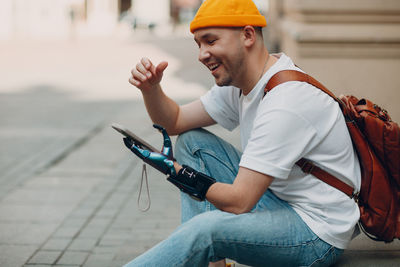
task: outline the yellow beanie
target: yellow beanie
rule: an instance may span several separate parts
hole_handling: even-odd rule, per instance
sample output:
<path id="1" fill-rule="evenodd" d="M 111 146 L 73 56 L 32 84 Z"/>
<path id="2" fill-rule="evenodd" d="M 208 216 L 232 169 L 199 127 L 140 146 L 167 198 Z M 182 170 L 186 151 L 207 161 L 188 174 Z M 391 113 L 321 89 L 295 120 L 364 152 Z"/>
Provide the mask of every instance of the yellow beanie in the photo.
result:
<path id="1" fill-rule="evenodd" d="M 193 34 L 198 29 L 208 27 L 242 27 L 247 25 L 261 27 L 266 26 L 266 20 L 260 13 L 252 0 L 206 0 L 200 7 L 190 25 L 190 30 Z"/>

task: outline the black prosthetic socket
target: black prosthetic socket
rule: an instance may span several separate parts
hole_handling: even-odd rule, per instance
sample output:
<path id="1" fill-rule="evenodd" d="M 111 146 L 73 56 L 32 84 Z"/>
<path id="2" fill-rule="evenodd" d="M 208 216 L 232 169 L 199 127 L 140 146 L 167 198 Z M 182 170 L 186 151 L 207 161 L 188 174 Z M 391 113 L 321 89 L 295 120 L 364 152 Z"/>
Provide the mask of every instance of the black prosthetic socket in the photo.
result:
<path id="1" fill-rule="evenodd" d="M 196 171 L 192 168 L 185 165 L 183 165 L 181 169 L 176 176 L 170 176 L 166 179 L 179 188 L 183 192 L 188 194 L 196 200 L 201 201 L 205 200 L 206 194 L 210 186 L 216 182 L 216 180 L 202 173 Z"/>

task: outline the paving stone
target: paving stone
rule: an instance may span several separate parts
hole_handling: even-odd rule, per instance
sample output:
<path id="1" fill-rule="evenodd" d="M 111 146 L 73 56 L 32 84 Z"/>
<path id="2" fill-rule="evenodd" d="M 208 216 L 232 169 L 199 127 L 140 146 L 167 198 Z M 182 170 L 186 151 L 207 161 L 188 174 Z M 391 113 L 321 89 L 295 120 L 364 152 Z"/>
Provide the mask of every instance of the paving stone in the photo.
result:
<path id="1" fill-rule="evenodd" d="M 16 222 L 10 221 L 12 222 L 0 222 L 0 243 L 3 243 L 13 245 L 39 245 L 44 243 L 55 229 L 59 225 L 50 223 L 36 223 Z"/>
<path id="2" fill-rule="evenodd" d="M 74 144 L 77 140 L 73 138 L 61 138 L 61 140 L 57 140 L 57 142 L 53 142 L 56 140 L 49 140 L 44 149 L 40 150 L 39 149 L 31 150 L 36 152 L 30 157 L 28 156 L 24 158 L 23 157 L 19 157 L 15 168 L 12 171 L 2 175 L 1 180 L 7 180 L 8 188 L 10 188 L 9 193 L 12 189 L 17 187 L 32 176 L 34 173 L 39 172 L 43 169 L 46 169 L 48 165 L 51 165 L 51 162 L 58 158 L 62 157 L 64 153 L 74 146 Z M 59 141 L 62 145 L 58 145 Z M 31 139 L 32 137 L 28 138 Z"/>
<path id="3" fill-rule="evenodd" d="M 115 259 L 126 263 L 130 262 L 130 261 L 139 256 L 145 252 L 149 249 L 149 246 L 146 244 L 145 246 L 141 245 L 125 245 L 118 250 L 115 256 Z"/>
<path id="4" fill-rule="evenodd" d="M 85 218 L 77 218 L 69 217 L 64 221 L 62 225 L 64 226 L 71 227 L 80 227 L 84 226 L 87 221 L 87 219 Z"/>
<path id="5" fill-rule="evenodd" d="M 4 221 L 0 221 L 0 241 L 1 243 L 5 243 L 7 241 L 13 240 L 16 236 L 21 235 L 23 235 L 27 230 L 28 232 L 29 226 L 30 224 L 26 222 L 15 222 L 11 221 L 11 222 Z M 6 219 L 2 217 L 2 220 Z"/>
<path id="6" fill-rule="evenodd" d="M 109 225 L 112 220 L 111 218 L 103 218 L 102 216 L 98 216 L 98 214 L 96 214 L 96 216 L 92 218 L 88 224 L 87 224 L 85 228 L 99 227 L 103 227 L 105 228 Z"/>
<path id="7" fill-rule="evenodd" d="M 107 192 L 104 192 L 99 191 L 99 187 L 104 188 L 104 183 L 101 184 L 96 186 L 92 191 L 90 195 L 86 198 L 84 204 L 83 202 L 82 206 L 98 205 L 103 202 L 103 201 L 106 196 L 108 191 L 112 190 L 111 189 L 111 186 L 106 185 L 107 189 Z"/>
<path id="8" fill-rule="evenodd" d="M 90 253 L 84 252 L 78 252 L 66 251 L 62 256 L 57 262 L 57 265 L 82 265 L 85 261 L 89 254 Z"/>
<path id="9" fill-rule="evenodd" d="M 62 251 L 66 249 L 68 245 L 72 242 L 72 239 L 68 238 L 58 238 L 54 237 L 50 239 L 49 239 L 42 248 L 44 250 L 53 250 Z"/>
<path id="10" fill-rule="evenodd" d="M 31 189 L 43 189 L 51 191 L 52 190 L 62 189 L 77 190 L 82 190 L 83 188 L 90 189 L 97 185 L 98 183 L 102 181 L 102 178 L 97 176 L 96 177 L 84 176 L 78 172 L 72 172 L 64 174 L 55 174 L 51 175 L 46 172 L 39 176 L 33 178 L 29 180 L 24 184 L 24 188 Z M 65 174 L 67 176 L 61 176 Z"/>
<path id="11" fill-rule="evenodd" d="M 112 180 L 108 180 L 107 183 L 103 183 L 97 186 L 94 190 L 94 192 L 95 192 L 101 196 L 104 195 L 108 194 L 112 189 L 116 182 Z M 95 196 L 93 197 L 93 201 L 99 201 L 94 198 Z"/>
<path id="12" fill-rule="evenodd" d="M 108 254 L 93 254 L 89 256 L 83 267 L 109 267 L 112 265 L 114 254 L 110 253 Z"/>
<path id="13" fill-rule="evenodd" d="M 349 250 L 372 250 L 376 251 L 387 250 L 399 250 L 400 248 L 400 241 L 399 239 L 392 241 L 394 242 L 387 243 L 383 242 L 379 242 L 372 240 L 365 235 L 364 234 L 360 234 L 354 239 L 352 241 L 349 247 Z"/>
<path id="14" fill-rule="evenodd" d="M 78 219 L 82 219 L 86 220 L 95 212 L 96 206 L 86 207 L 80 206 L 80 207 L 72 212 L 69 216 L 71 218 Z"/>
<path id="15" fill-rule="evenodd" d="M 97 217 L 108 218 L 112 218 L 118 213 L 118 209 L 104 208 L 102 208 L 102 209 L 98 211 L 96 215 Z"/>
<path id="16" fill-rule="evenodd" d="M 101 236 L 102 236 L 105 231 L 105 227 L 103 226 L 96 226 L 92 227 L 87 227 L 79 233 L 79 238 L 95 238 Z"/>
<path id="17" fill-rule="evenodd" d="M 376 251 L 372 251 L 348 250 L 344 252 L 344 253 L 338 263 L 333 266 L 336 267 L 360 267 L 369 266 L 390 267 L 396 267 L 400 266 L 400 250 L 392 251 L 382 250 Z"/>
<path id="18" fill-rule="evenodd" d="M 93 254 L 113 254 L 113 256 L 116 252 L 116 248 L 114 247 L 106 246 L 108 247 L 100 246 L 96 246 L 92 251 Z"/>
<path id="19" fill-rule="evenodd" d="M 98 246 L 103 247 L 116 247 L 120 246 L 124 243 L 124 239 L 116 238 L 102 238 L 99 243 Z"/>
<path id="20" fill-rule="evenodd" d="M 92 251 L 92 250 L 95 246 L 97 244 L 98 238 L 76 238 L 68 248 L 68 250 L 79 251 Z"/>
<path id="21" fill-rule="evenodd" d="M 116 260 L 114 259 L 109 266 L 110 267 L 119 267 L 123 266 L 128 263 L 127 261 L 123 259 L 121 260 Z"/>
<path id="22" fill-rule="evenodd" d="M 63 252 L 59 251 L 52 251 L 40 250 L 30 259 L 28 263 L 31 264 L 54 264 L 61 254 Z"/>
<path id="23" fill-rule="evenodd" d="M 23 266 L 23 265 L 31 256 L 38 248 L 37 246 L 25 245 L 18 245 L 0 244 L 0 266 L 9 267 L 18 267 Z"/>
<path id="24" fill-rule="evenodd" d="M 77 226 L 63 226 L 58 229 L 57 230 L 53 235 L 53 237 L 62 238 L 73 238 L 78 234 L 81 229 L 81 227 Z"/>
<path id="25" fill-rule="evenodd" d="M 39 205 L 76 205 L 80 200 L 87 192 L 82 188 L 77 189 L 53 188 L 55 187 L 47 188 L 30 188 L 24 187 L 16 190 L 9 194 L 3 199 L 3 203 L 27 204 L 32 205 L 32 204 Z"/>
<path id="26" fill-rule="evenodd" d="M 131 233 L 132 232 L 124 229 L 111 229 L 111 228 L 103 235 L 103 239 L 119 239 L 124 240 L 128 238 Z"/>
<path id="27" fill-rule="evenodd" d="M 107 202 L 104 206 L 105 208 L 109 208 L 115 206 L 120 206 L 124 201 L 126 197 L 125 195 L 118 194 L 116 191 L 107 201 Z"/>
<path id="28" fill-rule="evenodd" d="M 58 223 L 62 221 L 71 211 L 74 208 L 70 206 L 54 206 L 42 205 L 18 204 L 0 203 L 0 213 L 2 218 L 6 218 L 11 221 L 31 222 Z"/>
<path id="29" fill-rule="evenodd" d="M 113 169 L 107 168 L 104 166 L 98 166 L 95 168 L 86 169 L 76 168 L 71 169 L 70 167 L 62 165 L 55 165 L 45 173 L 39 175 L 38 177 L 57 177 L 69 179 L 67 178 L 72 177 L 77 177 L 81 180 L 87 180 L 89 181 L 93 179 L 102 181 L 105 178 L 113 174 Z M 29 181 L 26 182 L 29 183 Z"/>
<path id="30" fill-rule="evenodd" d="M 37 264 L 26 264 L 22 266 L 27 267 L 46 267 L 53 266 L 55 265 L 51 265 L 45 264 L 47 265 Z"/>

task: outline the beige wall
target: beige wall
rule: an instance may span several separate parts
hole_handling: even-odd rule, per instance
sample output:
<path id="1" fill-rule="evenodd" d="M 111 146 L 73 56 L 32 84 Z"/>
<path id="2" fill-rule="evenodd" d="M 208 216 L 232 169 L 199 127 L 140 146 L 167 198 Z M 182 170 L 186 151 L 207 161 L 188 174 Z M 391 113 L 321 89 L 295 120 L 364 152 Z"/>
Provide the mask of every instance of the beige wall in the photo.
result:
<path id="1" fill-rule="evenodd" d="M 118 21 L 118 1 L 112 0 L 87 0 L 87 21 L 88 33 L 96 35 L 110 35 L 114 31 Z"/>
<path id="2" fill-rule="evenodd" d="M 69 33 L 70 29 L 70 22 L 69 11 L 70 3 L 75 1 L 61 0 L 38 0 L 34 1 L 28 0 L 0 0 L 0 40 L 13 38 L 17 39 L 30 38 L 41 38 L 51 36 L 57 38 L 61 38 Z"/>
<path id="3" fill-rule="evenodd" d="M 400 123 L 400 107 L 397 103 L 400 99 L 400 0 L 284 0 L 281 7 L 282 15 L 271 22 L 278 34 L 282 51 L 292 57 L 301 68 L 318 79 L 336 94 L 352 94 L 369 99 L 387 109 L 396 122 Z"/>
<path id="4" fill-rule="evenodd" d="M 27 39 L 68 39 L 77 35 L 110 35 L 115 32 L 118 24 L 119 14 L 119 0 L 0 0 L 0 40 Z M 134 0 L 137 2 L 151 1 L 149 0 Z M 160 0 L 152 0 L 162 2 L 168 3 L 168 1 Z M 168 10 L 163 12 L 168 14 Z M 159 18 L 159 13 L 155 15 Z M 151 9 L 146 12 L 150 13 Z"/>

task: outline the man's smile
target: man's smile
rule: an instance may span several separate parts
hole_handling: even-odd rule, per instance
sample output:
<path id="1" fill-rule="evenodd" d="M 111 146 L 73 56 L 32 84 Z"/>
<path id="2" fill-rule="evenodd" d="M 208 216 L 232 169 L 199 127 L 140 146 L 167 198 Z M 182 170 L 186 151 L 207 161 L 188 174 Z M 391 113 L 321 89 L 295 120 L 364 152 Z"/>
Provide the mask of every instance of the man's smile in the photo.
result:
<path id="1" fill-rule="evenodd" d="M 212 64 L 208 64 L 206 65 L 209 70 L 210 70 L 212 75 L 214 75 L 221 65 L 221 63 L 210 63 Z"/>
<path id="2" fill-rule="evenodd" d="M 208 65 L 208 68 L 212 71 L 218 68 L 220 64 L 216 63 Z"/>
<path id="3" fill-rule="evenodd" d="M 213 73 L 221 64 L 219 63 L 210 63 L 206 65 L 208 69 L 212 71 Z"/>

